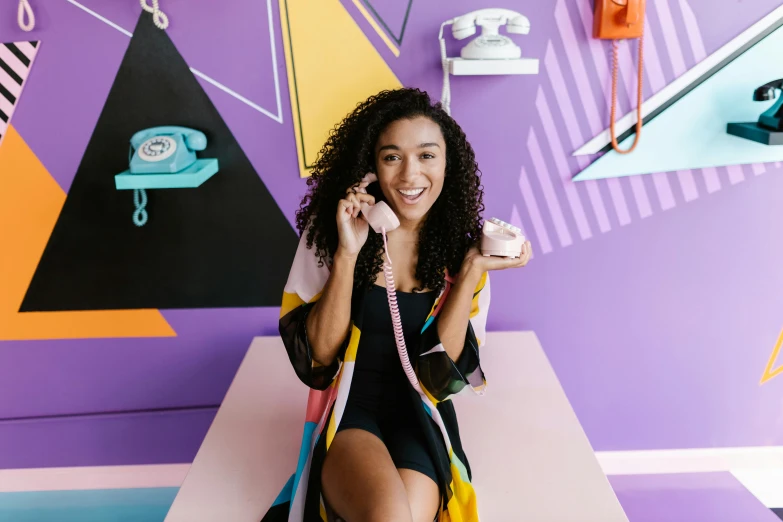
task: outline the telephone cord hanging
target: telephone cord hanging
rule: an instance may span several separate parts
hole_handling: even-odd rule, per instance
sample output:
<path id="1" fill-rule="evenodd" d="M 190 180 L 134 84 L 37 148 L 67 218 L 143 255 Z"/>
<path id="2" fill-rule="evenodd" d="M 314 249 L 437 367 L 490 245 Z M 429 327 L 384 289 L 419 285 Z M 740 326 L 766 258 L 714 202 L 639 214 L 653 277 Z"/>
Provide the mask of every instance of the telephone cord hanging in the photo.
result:
<path id="1" fill-rule="evenodd" d="M 152 0 L 152 6 L 147 5 L 147 0 L 140 0 L 140 3 L 143 10 L 149 12 L 153 14 L 153 21 L 156 26 L 160 29 L 164 30 L 168 28 L 169 22 L 167 15 L 160 10 L 159 5 L 159 0 Z"/>
<path id="2" fill-rule="evenodd" d="M 643 97 L 643 51 L 644 29 L 642 25 L 642 35 L 639 37 L 638 52 L 637 118 L 634 141 L 632 145 L 629 149 L 625 150 L 620 149 L 616 136 L 615 125 L 617 98 L 617 87 L 619 63 L 619 49 L 617 40 L 612 40 L 613 52 L 612 89 L 612 95 L 610 121 L 610 133 L 612 146 L 614 150 L 620 154 L 627 154 L 632 152 L 637 146 L 640 139 L 643 123 L 642 111 Z"/>
<path id="3" fill-rule="evenodd" d="M 148 201 L 145 189 L 134 189 L 134 204 L 136 209 L 133 214 L 133 222 L 138 227 L 144 226 L 147 222 L 148 218 L 148 214 L 145 207 L 146 207 Z"/>
<path id="4" fill-rule="evenodd" d="M 408 355 L 396 294 L 392 263 L 388 248 L 386 229 L 382 228 L 382 234 L 386 259 L 383 265 L 384 277 L 386 285 L 387 297 L 388 302 L 392 319 L 394 335 L 399 357 L 404 371 L 412 387 L 421 395 L 425 395 L 421 387 Z M 431 314 L 437 315 L 445 302 L 451 288 L 452 280 L 446 272 L 446 287 L 439 300 L 440 301 L 436 308 Z M 486 394 L 486 385 L 483 391 L 477 391 L 471 386 L 467 386 L 473 393 L 480 396 Z"/>
<path id="5" fill-rule="evenodd" d="M 450 115 L 450 102 L 451 98 L 450 89 L 450 81 L 449 62 L 447 57 L 446 44 L 443 35 L 444 26 L 452 24 L 454 20 L 449 20 L 441 24 L 439 34 L 439 40 L 443 73 L 443 84 L 441 96 L 441 104 L 446 113 Z"/>
<path id="6" fill-rule="evenodd" d="M 406 346 L 399 308 L 397 301 L 395 286 L 392 267 L 392 261 L 388 250 L 387 235 L 384 227 L 382 233 L 386 258 L 383 267 L 386 285 L 387 297 L 392 318 L 394 335 L 399 357 L 406 375 L 413 388 L 419 393 L 423 393 L 414 370 L 410 362 Z"/>
<path id="7" fill-rule="evenodd" d="M 34 29 L 35 23 L 35 18 L 34 13 L 29 3 L 29 0 L 19 0 L 18 11 L 18 24 L 21 29 L 28 32 Z M 25 15 L 27 17 L 27 21 L 25 24 Z"/>

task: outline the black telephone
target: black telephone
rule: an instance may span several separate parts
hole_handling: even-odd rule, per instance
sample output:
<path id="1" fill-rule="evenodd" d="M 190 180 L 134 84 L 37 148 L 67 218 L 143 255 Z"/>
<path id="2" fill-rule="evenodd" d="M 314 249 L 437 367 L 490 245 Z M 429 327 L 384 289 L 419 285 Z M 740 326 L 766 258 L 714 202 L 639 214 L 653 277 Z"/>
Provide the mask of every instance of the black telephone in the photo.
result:
<path id="1" fill-rule="evenodd" d="M 783 96 L 777 97 L 777 90 L 783 90 L 783 79 L 779 79 L 768 83 L 756 89 L 754 93 L 754 101 L 767 101 L 779 98 L 777 102 L 760 116 L 758 122 L 759 126 L 775 131 L 783 131 Z"/>
<path id="2" fill-rule="evenodd" d="M 783 96 L 778 96 L 778 90 L 783 90 L 783 79 L 777 79 L 755 89 L 753 96 L 753 101 L 767 101 L 777 99 L 779 100 L 761 115 L 756 122 L 730 122 L 727 126 L 728 134 L 763 144 L 776 146 L 783 145 Z"/>

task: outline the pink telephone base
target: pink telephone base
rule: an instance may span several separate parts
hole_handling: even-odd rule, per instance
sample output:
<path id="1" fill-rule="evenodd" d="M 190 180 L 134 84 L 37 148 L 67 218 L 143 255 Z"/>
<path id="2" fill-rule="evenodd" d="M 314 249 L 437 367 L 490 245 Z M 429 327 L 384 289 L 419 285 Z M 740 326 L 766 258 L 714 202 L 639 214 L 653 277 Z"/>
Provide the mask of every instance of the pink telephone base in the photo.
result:
<path id="1" fill-rule="evenodd" d="M 502 221 L 496 218 L 492 218 L 484 223 L 480 249 L 483 256 L 487 257 L 492 256 L 519 258 L 523 247 L 525 243 L 525 238 L 520 229 L 508 223 Z"/>
<path id="2" fill-rule="evenodd" d="M 482 248 L 481 252 L 484 257 L 488 257 L 492 256 L 503 257 L 519 258 L 521 255 L 521 250 L 483 250 Z"/>

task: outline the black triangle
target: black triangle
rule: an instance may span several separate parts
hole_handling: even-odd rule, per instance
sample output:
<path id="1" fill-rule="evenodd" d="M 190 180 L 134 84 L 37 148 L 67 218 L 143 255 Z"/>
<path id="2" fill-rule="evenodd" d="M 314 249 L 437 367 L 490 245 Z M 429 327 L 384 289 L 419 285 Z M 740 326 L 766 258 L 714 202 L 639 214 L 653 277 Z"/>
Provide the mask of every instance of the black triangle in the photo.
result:
<path id="1" fill-rule="evenodd" d="M 150 14 L 142 13 L 57 222 L 19 311 L 278 306 L 297 243 L 297 236 L 220 115 L 165 32 L 154 27 Z M 147 190 L 149 221 L 143 228 L 133 225 L 133 190 L 115 190 L 114 175 L 128 169 L 129 139 L 135 131 L 159 125 L 178 125 L 202 130 L 208 137 L 208 146 L 198 157 L 219 159 L 220 171 L 197 189 Z"/>

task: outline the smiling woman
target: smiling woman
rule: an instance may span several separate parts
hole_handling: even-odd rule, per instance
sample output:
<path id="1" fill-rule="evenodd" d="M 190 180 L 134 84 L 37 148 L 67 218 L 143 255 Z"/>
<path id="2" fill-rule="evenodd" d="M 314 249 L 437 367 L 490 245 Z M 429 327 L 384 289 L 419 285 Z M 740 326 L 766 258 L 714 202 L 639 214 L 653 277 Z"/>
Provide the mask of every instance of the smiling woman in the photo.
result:
<path id="1" fill-rule="evenodd" d="M 489 298 L 488 271 L 525 265 L 528 255 L 515 259 L 480 256 L 476 245 L 481 236 L 482 189 L 473 150 L 456 122 L 417 88 L 382 92 L 359 105 L 331 134 L 316 164 L 296 220 L 302 237 L 286 286 L 279 329 L 290 360 L 300 380 L 316 391 L 309 394 L 308 419 L 315 438 L 303 442 L 299 470 L 291 484 L 305 485 L 280 495 L 291 499 L 269 512 L 263 521 L 295 520 L 396 521 L 430 522 L 439 514 L 451 520 L 477 520 L 477 507 L 470 467 L 460 442 L 456 414 L 449 397 L 465 389 L 481 393 L 486 385 L 479 361 L 479 345 L 483 346 Z M 400 225 L 385 232 L 388 246 L 360 215 L 362 208 L 383 200 L 397 216 Z M 396 284 L 396 305 L 384 290 L 385 275 L 381 270 L 385 254 L 394 259 L 389 285 Z M 412 362 L 404 371 L 400 359 Z M 394 328 L 389 306 L 394 307 Z"/>
<path id="2" fill-rule="evenodd" d="M 390 124 L 378 137 L 376 157 L 377 171 L 380 187 L 384 195 L 389 194 L 388 202 L 399 218 L 403 226 L 421 223 L 424 217 L 441 194 L 445 177 L 446 147 L 440 127 L 429 118 L 421 116 L 408 119 L 401 119 Z"/>
<path id="3" fill-rule="evenodd" d="M 367 191 L 377 199 L 388 203 L 404 225 L 417 221 L 420 229 L 416 242 L 420 261 L 416 267 L 416 279 L 426 288 L 436 291 L 444 288 L 446 271 L 457 275 L 467 250 L 481 238 L 481 211 L 483 207 L 480 174 L 473 150 L 460 126 L 423 92 L 416 89 L 400 89 L 381 92 L 362 103 L 333 131 L 321 151 L 307 184 L 310 188 L 297 215 L 297 227 L 300 233 L 306 234 L 308 247 L 314 247 L 318 256 L 324 260 L 333 256 L 338 248 L 338 229 L 334 219 L 334 210 L 349 188 L 359 183 L 368 172 L 377 172 L 380 183 L 369 186 Z M 381 235 L 370 234 L 356 261 L 356 281 L 373 285 L 383 265 L 383 244 Z M 439 176 L 436 193 L 435 186 L 409 209 L 398 190 L 429 188 Z"/>

